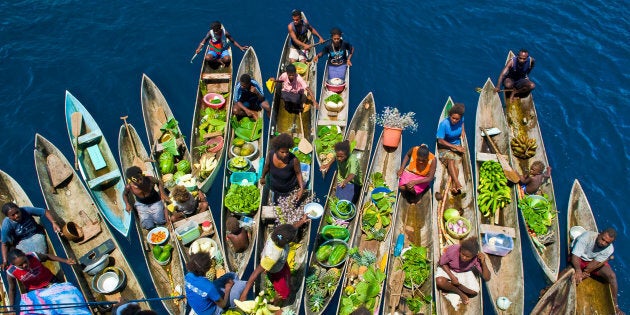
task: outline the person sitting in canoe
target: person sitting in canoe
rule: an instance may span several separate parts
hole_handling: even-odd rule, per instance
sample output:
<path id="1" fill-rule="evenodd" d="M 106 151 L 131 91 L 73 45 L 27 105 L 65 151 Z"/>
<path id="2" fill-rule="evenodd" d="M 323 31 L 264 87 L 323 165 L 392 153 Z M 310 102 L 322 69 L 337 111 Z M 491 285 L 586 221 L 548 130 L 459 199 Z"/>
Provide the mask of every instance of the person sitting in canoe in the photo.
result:
<path id="1" fill-rule="evenodd" d="M 240 296 L 245 286 L 245 281 L 240 280 L 237 274 L 232 272 L 225 274 L 213 281 L 206 278 L 206 274 L 210 269 L 212 265 L 212 258 L 206 253 L 200 252 L 191 255 L 189 261 L 186 266 L 188 272 L 185 276 L 185 284 L 186 298 L 190 307 L 199 315 L 208 315 L 221 314 L 230 307 L 235 307 L 234 300 Z"/>
<path id="2" fill-rule="evenodd" d="M 285 72 L 281 74 L 277 80 L 273 78 L 268 79 L 282 84 L 281 97 L 285 104 L 285 108 L 289 113 L 298 114 L 304 110 L 304 103 L 307 98 L 311 100 L 316 108 L 318 106 L 313 93 L 308 84 L 297 72 L 296 67 L 292 64 L 288 64 L 285 69 Z"/>
<path id="3" fill-rule="evenodd" d="M 247 299 L 247 295 L 254 282 L 261 273 L 265 273 L 272 283 L 277 294 L 276 299 L 277 300 L 270 302 L 276 306 L 280 306 L 288 299 L 292 289 L 290 279 L 291 275 L 291 271 L 287 261 L 289 250 L 289 244 L 296 238 L 299 228 L 311 220 L 304 215 L 300 220 L 292 224 L 282 224 L 275 227 L 271 234 L 267 239 L 261 253 L 260 263 L 255 269 L 248 280 L 242 293 L 239 300 L 243 301 Z"/>
<path id="4" fill-rule="evenodd" d="M 362 175 L 359 166 L 359 162 L 356 156 L 351 154 L 350 149 L 350 142 L 347 140 L 335 144 L 334 148 L 336 156 L 337 167 L 336 184 L 337 182 L 336 195 L 339 199 L 349 200 L 353 203 L 357 203 L 362 187 Z M 333 163 L 330 163 L 322 167 L 322 171 L 327 171 Z"/>
<path id="5" fill-rule="evenodd" d="M 326 54 L 328 54 L 328 79 L 339 78 L 345 80 L 346 67 L 352 66 L 351 59 L 354 52 L 354 47 L 349 42 L 342 40 L 342 31 L 338 28 L 333 28 L 330 33 L 332 42 L 324 47 L 323 50 L 316 55 L 313 59 L 315 63 L 321 57 Z"/>
<path id="6" fill-rule="evenodd" d="M 479 251 L 479 245 L 475 236 L 461 241 L 459 244 L 452 245 L 446 248 L 444 253 L 440 257 L 435 275 L 436 283 L 437 288 L 448 293 L 453 293 L 457 295 L 451 295 L 447 294 L 446 298 L 456 307 L 460 301 L 464 304 L 469 304 L 469 298 L 477 295 L 480 289 L 476 274 L 480 274 L 484 281 L 489 281 L 491 277 L 490 272 L 486 263 L 486 255 Z"/>
<path id="7" fill-rule="evenodd" d="M 209 206 L 205 194 L 199 190 L 197 191 L 197 195 L 196 199 L 183 185 L 175 185 L 171 191 L 170 198 L 171 204 L 167 207 L 171 213 L 169 217 L 172 222 L 178 221 L 184 218 L 189 217 L 197 213 L 203 212 L 209 209 Z"/>
<path id="8" fill-rule="evenodd" d="M 272 149 L 268 152 L 261 176 L 260 183 L 264 186 L 269 179 L 268 185 L 273 194 L 273 201 L 276 205 L 280 197 L 286 197 L 290 195 L 295 195 L 295 200 L 298 201 L 302 199 L 305 184 L 302 175 L 300 162 L 296 156 L 290 151 L 295 145 L 293 137 L 288 134 L 284 133 L 277 136 L 271 140 Z"/>
<path id="9" fill-rule="evenodd" d="M 525 194 L 536 194 L 541 186 L 550 176 L 551 171 L 551 167 L 547 167 L 545 172 L 543 175 L 543 171 L 545 171 L 545 165 L 540 161 L 534 161 L 530 167 L 529 174 L 523 176 L 519 174 L 520 181 L 519 182 Z"/>
<path id="10" fill-rule="evenodd" d="M 245 251 L 249 246 L 249 236 L 247 230 L 240 226 L 239 220 L 233 216 L 229 216 L 226 221 L 226 229 L 227 231 L 226 236 L 226 240 L 231 243 L 235 253 L 241 253 Z"/>
<path id="11" fill-rule="evenodd" d="M 434 178 L 436 168 L 435 157 L 429 150 L 427 144 L 423 144 L 412 148 L 405 154 L 401 166 L 408 165 L 404 168 L 402 167 L 396 172 L 399 178 L 399 189 L 402 195 L 409 203 L 413 204 L 417 203 L 423 192 L 427 190 Z"/>
<path id="12" fill-rule="evenodd" d="M 250 74 L 243 74 L 239 79 L 239 83 L 236 87 L 234 94 L 234 103 L 235 105 L 232 113 L 240 119 L 241 118 L 247 116 L 255 120 L 258 118 L 256 113 L 263 109 L 268 113 L 270 112 L 270 106 L 268 102 L 265 98 L 263 89 L 259 82 L 251 78 Z"/>
<path id="13" fill-rule="evenodd" d="M 448 117 L 442 120 L 438 126 L 437 135 L 437 139 L 438 147 L 443 150 L 439 150 L 439 158 L 442 163 L 446 165 L 448 173 L 453 183 L 450 191 L 454 194 L 461 193 L 462 186 L 458 179 L 459 169 L 455 161 L 462 161 L 462 156 L 466 150 L 462 145 L 461 136 L 464 129 L 464 116 L 465 108 L 463 103 L 455 103 L 448 112 Z"/>
<path id="14" fill-rule="evenodd" d="M 138 166 L 131 166 L 124 172 L 127 179 L 127 183 L 123 192 L 123 198 L 125 202 L 127 211 L 131 212 L 135 206 L 142 228 L 149 230 L 153 228 L 157 225 L 164 225 L 168 216 L 167 211 L 162 200 L 167 200 L 167 195 L 164 189 L 162 182 L 152 176 L 145 176 L 142 171 Z M 129 200 L 130 193 L 134 195 L 135 201 L 133 207 Z"/>
<path id="15" fill-rule="evenodd" d="M 529 75 L 535 64 L 535 59 L 529 56 L 528 50 L 521 49 L 517 55 L 507 62 L 500 75 L 495 88 L 495 92 L 499 92 L 502 84 L 505 89 L 511 89 L 510 101 L 511 103 L 516 96 L 521 97 L 526 97 L 535 88 L 535 84 L 529 80 Z"/>
<path id="16" fill-rule="evenodd" d="M 308 23 L 308 21 L 302 18 L 302 12 L 296 9 L 292 11 L 292 22 L 288 24 L 288 31 L 290 38 L 290 46 L 289 59 L 291 63 L 298 61 L 303 61 L 307 59 L 308 50 L 312 47 L 308 42 L 308 31 L 310 30 L 312 34 L 319 38 L 319 43 L 325 42 L 324 40 L 313 26 Z"/>
<path id="17" fill-rule="evenodd" d="M 205 59 L 209 63 L 211 67 L 215 69 L 221 66 L 228 67 L 232 61 L 228 50 L 230 41 L 242 51 L 244 51 L 250 46 L 242 46 L 227 32 L 219 21 L 215 21 L 211 23 L 211 28 L 204 38 L 203 38 L 195 52 L 196 54 L 200 53 L 204 45 L 208 42 L 209 46 Z"/>
<path id="18" fill-rule="evenodd" d="M 33 207 L 20 207 L 16 204 L 12 202 L 3 204 L 2 211 L 5 216 L 1 228 L 2 254 L 3 261 L 0 266 L 3 270 L 7 263 L 7 254 L 10 248 L 14 247 L 26 252 L 36 252 L 45 255 L 48 251 L 44 227 L 36 222 L 33 216 L 46 217 L 51 223 L 55 232 L 62 231 L 55 221 L 50 211 L 46 209 Z"/>
<path id="19" fill-rule="evenodd" d="M 585 279 L 592 276 L 598 277 L 610 285 L 611 292 L 615 305 L 616 314 L 624 314 L 620 309 L 618 303 L 618 287 L 615 273 L 610 266 L 608 262 L 615 249 L 612 244 L 616 240 L 617 233 L 614 228 L 608 228 L 600 233 L 593 231 L 585 231 L 573 241 L 570 260 L 570 264 L 575 270 L 575 280 L 578 285 Z"/>

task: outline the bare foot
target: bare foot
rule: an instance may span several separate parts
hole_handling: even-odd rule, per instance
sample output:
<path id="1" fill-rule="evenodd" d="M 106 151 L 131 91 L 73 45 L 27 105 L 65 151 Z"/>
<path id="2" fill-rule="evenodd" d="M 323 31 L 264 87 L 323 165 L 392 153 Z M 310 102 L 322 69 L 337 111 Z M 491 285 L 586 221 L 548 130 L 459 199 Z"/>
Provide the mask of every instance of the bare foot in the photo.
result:
<path id="1" fill-rule="evenodd" d="M 462 302 L 464 305 L 468 305 L 470 303 L 470 299 L 469 298 L 466 294 L 462 293 L 460 293 L 459 296 L 461 297 L 462 301 Z"/>
<path id="2" fill-rule="evenodd" d="M 453 195 L 457 195 L 461 193 L 462 191 L 461 192 L 462 186 L 460 185 L 456 185 L 455 187 L 451 188 L 451 192 Z"/>

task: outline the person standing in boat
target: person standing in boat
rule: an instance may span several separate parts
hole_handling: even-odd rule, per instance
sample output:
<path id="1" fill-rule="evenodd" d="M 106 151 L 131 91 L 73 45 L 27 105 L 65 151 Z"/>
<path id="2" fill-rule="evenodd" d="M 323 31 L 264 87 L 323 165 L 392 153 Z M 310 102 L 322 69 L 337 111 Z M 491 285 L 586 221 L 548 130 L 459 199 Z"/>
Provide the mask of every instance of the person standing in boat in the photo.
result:
<path id="1" fill-rule="evenodd" d="M 248 74 L 243 74 L 239 79 L 239 83 L 236 87 L 234 94 L 234 103 L 233 114 L 240 119 L 241 118 L 247 116 L 254 120 L 258 119 L 256 113 L 263 109 L 268 113 L 270 112 L 270 106 L 264 95 L 264 91 L 261 85 Z"/>
<path id="2" fill-rule="evenodd" d="M 581 281 L 589 277 L 594 276 L 601 278 L 604 282 L 609 284 L 615 305 L 616 314 L 624 314 L 620 309 L 618 303 L 618 286 L 615 272 L 613 271 L 608 262 L 614 251 L 613 242 L 615 241 L 617 233 L 614 228 L 609 228 L 600 233 L 593 231 L 585 231 L 573 241 L 571 253 L 570 262 L 575 270 L 575 282 L 579 285 Z"/>
<path id="3" fill-rule="evenodd" d="M 204 38 L 203 38 L 195 52 L 196 54 L 200 53 L 207 41 L 209 48 L 207 53 L 204 59 L 210 64 L 212 68 L 216 69 L 220 66 L 225 67 L 229 66 L 231 62 L 231 58 L 228 50 L 230 41 L 242 51 L 244 51 L 250 46 L 241 46 L 225 29 L 219 21 L 215 21 L 211 23 L 211 28 Z"/>
<path id="4" fill-rule="evenodd" d="M 168 198 L 161 181 L 152 176 L 145 176 L 142 171 L 138 166 L 132 166 L 127 169 L 125 173 L 127 180 L 127 184 L 123 192 L 123 198 L 125 202 L 127 211 L 131 212 L 135 206 L 142 228 L 149 230 L 153 228 L 157 225 L 163 225 L 167 222 L 168 214 L 163 201 Z M 129 200 L 129 193 L 133 194 L 135 201 L 133 207 Z"/>
<path id="5" fill-rule="evenodd" d="M 521 49 L 517 55 L 507 62 L 500 75 L 495 88 L 495 92 L 499 92 L 502 84 L 505 89 L 511 89 L 510 102 L 514 99 L 515 96 L 522 97 L 528 96 L 531 91 L 535 89 L 535 84 L 531 82 L 528 76 L 535 64 L 535 59 L 529 56 L 528 50 Z"/>
<path id="6" fill-rule="evenodd" d="M 295 195 L 295 200 L 299 201 L 303 196 L 305 184 L 302 176 L 300 160 L 289 150 L 295 145 L 293 139 L 289 134 L 283 133 L 271 140 L 271 144 L 272 148 L 267 155 L 261 176 L 260 183 L 263 185 L 268 184 L 270 189 L 273 193 L 273 203 L 277 204 L 280 197 L 286 197 L 290 195 Z M 268 176 L 269 183 L 267 183 L 267 174 Z"/>
<path id="7" fill-rule="evenodd" d="M 461 136 L 464 129 L 464 116 L 465 108 L 463 103 L 455 103 L 448 112 L 448 117 L 444 119 L 439 123 L 437 133 L 437 139 L 438 147 L 442 150 L 439 150 L 439 158 L 442 163 L 446 165 L 449 176 L 453 183 L 451 189 L 451 193 L 456 194 L 461 193 L 462 186 L 458 179 L 459 171 L 456 161 L 461 161 L 462 157 L 466 150 L 462 145 Z"/>
<path id="8" fill-rule="evenodd" d="M 46 217 L 51 223 L 55 232 L 62 231 L 55 221 L 50 211 L 46 209 L 33 207 L 20 207 L 16 204 L 12 202 L 3 204 L 2 211 L 5 216 L 1 228 L 2 254 L 3 261 L 0 266 L 3 270 L 8 261 L 7 254 L 10 248 L 14 247 L 26 252 L 36 252 L 45 255 L 48 251 L 44 227 L 37 223 L 33 216 Z"/>
<path id="9" fill-rule="evenodd" d="M 429 150 L 427 144 L 421 144 L 410 149 L 405 156 L 402 162 L 402 167 L 397 172 L 399 179 L 399 189 L 402 195 L 409 203 L 413 204 L 417 203 L 423 192 L 427 190 L 434 178 L 436 168 L 435 157 Z M 404 169 L 404 165 L 407 165 Z"/>
<path id="10" fill-rule="evenodd" d="M 289 59 L 291 63 L 298 61 L 303 61 L 307 59 L 308 50 L 312 47 L 308 42 L 309 40 L 308 35 L 308 31 L 319 38 L 319 43 L 325 42 L 324 40 L 313 26 L 309 24 L 307 20 L 303 19 L 301 10 L 296 9 L 292 11 L 292 22 L 288 24 L 288 31 L 290 38 L 290 46 Z"/>
<path id="11" fill-rule="evenodd" d="M 354 51 L 354 47 L 349 42 L 342 40 L 342 31 L 338 28 L 333 28 L 330 33 L 332 42 L 324 47 L 323 50 L 316 55 L 313 59 L 315 63 L 321 57 L 326 54 L 328 54 L 328 79 L 338 78 L 344 80 L 347 67 L 352 66 L 351 58 L 352 58 Z"/>
<path id="12" fill-rule="evenodd" d="M 304 110 L 304 104 L 307 98 L 311 100 L 316 108 L 318 106 L 313 93 L 308 84 L 297 72 L 296 67 L 292 64 L 288 64 L 285 69 L 285 72 L 280 75 L 277 80 L 274 78 L 270 78 L 270 80 L 282 84 L 281 97 L 285 104 L 285 108 L 289 113 L 298 114 Z"/>
<path id="13" fill-rule="evenodd" d="M 345 140 L 335 144 L 334 148 L 336 155 L 337 166 L 336 181 L 337 185 L 336 190 L 336 195 L 339 199 L 348 200 L 356 205 L 359 198 L 362 187 L 362 176 L 358 158 L 351 153 L 349 140 Z M 329 164 L 321 168 L 323 171 L 327 171 L 333 163 L 329 163 Z"/>

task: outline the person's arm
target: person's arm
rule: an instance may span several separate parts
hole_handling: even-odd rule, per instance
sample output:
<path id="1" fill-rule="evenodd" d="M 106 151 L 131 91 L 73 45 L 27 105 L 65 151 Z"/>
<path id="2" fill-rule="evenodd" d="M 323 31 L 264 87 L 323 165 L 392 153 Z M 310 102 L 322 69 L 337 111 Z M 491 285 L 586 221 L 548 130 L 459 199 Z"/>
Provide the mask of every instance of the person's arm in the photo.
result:
<path id="1" fill-rule="evenodd" d="M 308 24 L 306 25 L 308 25 L 310 30 L 311 30 L 311 33 L 319 38 L 319 43 L 325 42 L 323 38 L 312 25 Z"/>
<path id="2" fill-rule="evenodd" d="M 294 171 L 296 175 L 298 181 L 299 189 L 298 193 L 296 197 L 296 201 L 300 200 L 304 192 L 304 183 L 302 175 L 301 166 L 299 159 L 297 157 L 295 158 L 294 159 Z"/>
<path id="3" fill-rule="evenodd" d="M 445 147 L 452 151 L 457 152 L 463 153 L 464 151 L 463 146 L 459 145 L 452 144 L 442 138 L 438 138 L 438 143 L 444 147 Z"/>
<path id="4" fill-rule="evenodd" d="M 307 216 L 305 213 L 301 218 L 301 219 L 293 223 L 293 228 L 294 226 L 297 230 L 298 229 L 306 223 L 310 221 L 311 221 Z"/>
<path id="5" fill-rule="evenodd" d="M 440 266 L 447 274 L 449 277 L 451 281 L 451 284 L 455 286 L 459 286 L 460 283 L 459 283 L 458 279 L 453 273 L 450 268 L 448 264 L 445 264 Z"/>
<path id="6" fill-rule="evenodd" d="M 231 35 L 231 34 L 226 31 L 225 30 L 225 35 L 227 39 L 234 43 L 234 45 L 238 47 L 241 51 L 245 51 L 248 47 L 249 46 L 241 46 Z"/>
<path id="7" fill-rule="evenodd" d="M 292 22 L 288 24 L 288 31 L 291 38 L 293 42 L 304 49 L 308 49 L 308 44 L 303 42 L 298 39 L 293 29 L 293 22 Z"/>
<path id="8" fill-rule="evenodd" d="M 224 287 L 224 296 L 219 299 L 216 303 L 216 305 L 223 309 L 230 305 L 230 300 L 229 302 L 230 294 L 231 290 L 234 284 L 234 282 L 232 279 L 228 279 Z"/>
<path id="9" fill-rule="evenodd" d="M 123 199 L 125 203 L 126 207 L 126 211 L 130 213 L 133 208 L 133 207 L 130 203 L 128 198 L 128 194 L 131 193 L 130 184 L 126 184 L 128 185 L 125 185 L 125 188 L 123 192 Z"/>
<path id="10" fill-rule="evenodd" d="M 519 176 L 519 180 L 521 184 L 526 185 L 530 184 L 532 182 L 532 178 L 528 175 L 525 176 L 518 174 Z"/>
<path id="11" fill-rule="evenodd" d="M 495 92 L 499 92 L 501 88 L 503 81 L 507 75 L 509 71 L 509 70 L 512 66 L 512 59 L 509 59 L 511 60 L 507 62 L 505 66 L 501 72 L 496 84 L 495 88 Z"/>
<path id="12" fill-rule="evenodd" d="M 61 230 L 59 226 L 56 222 L 50 210 L 46 209 L 45 210 L 45 217 L 51 222 L 54 232 L 57 233 L 61 232 Z"/>
<path id="13" fill-rule="evenodd" d="M 348 173 L 346 177 L 343 181 L 340 186 L 344 187 L 354 179 L 359 170 L 358 161 L 355 157 L 354 159 L 351 153 L 348 159 Z"/>
<path id="14" fill-rule="evenodd" d="M 199 53 L 200 53 L 203 47 L 208 40 L 211 36 L 211 34 L 212 30 L 210 30 L 202 40 L 198 46 L 195 52 L 198 54 Z"/>
<path id="15" fill-rule="evenodd" d="M 528 76 L 529 74 L 533 69 L 535 64 L 535 59 L 532 57 L 530 57 L 531 61 L 530 63 L 530 67 L 527 73 Z"/>
<path id="16" fill-rule="evenodd" d="M 164 201 L 166 202 L 169 198 L 168 194 L 167 194 L 163 184 L 162 181 L 158 180 L 158 179 L 152 176 L 150 176 L 150 178 L 154 184 L 155 185 L 157 185 L 162 201 Z"/>
<path id="17" fill-rule="evenodd" d="M 348 43 L 349 48 L 348 49 L 348 53 L 349 53 L 347 57 L 347 64 L 348 66 L 352 66 L 351 58 L 352 58 L 354 51 L 354 47 Z"/>
<path id="18" fill-rule="evenodd" d="M 410 148 L 404 157 L 400 167 L 397 172 L 397 176 L 400 177 L 402 174 L 404 170 L 404 169 L 409 161 L 410 158 L 414 148 L 413 146 L 412 148 Z"/>
<path id="19" fill-rule="evenodd" d="M 264 186 L 266 182 L 266 177 L 269 172 L 270 168 L 269 162 L 270 163 L 272 163 L 273 157 L 273 153 L 269 152 L 266 159 L 265 160 L 262 172 L 261 174 L 260 183 Z"/>
<path id="20" fill-rule="evenodd" d="M 434 179 L 436 168 L 436 164 L 438 163 L 434 160 L 431 164 L 429 171 L 426 177 L 422 179 L 416 180 L 414 185 L 430 182 Z"/>
<path id="21" fill-rule="evenodd" d="M 315 98 L 315 96 L 314 94 L 308 85 L 307 85 L 305 89 L 305 90 L 307 93 L 307 98 L 310 99 L 313 104 L 315 108 L 318 108 L 318 104 Z"/>
<path id="22" fill-rule="evenodd" d="M 42 262 L 48 260 L 60 262 L 70 265 L 73 265 L 77 263 L 74 259 L 68 259 L 60 257 L 50 254 L 35 253 Z"/>
<path id="23" fill-rule="evenodd" d="M 4 270 L 8 264 L 7 261 L 7 257 L 8 247 L 6 243 L 6 242 L 3 241 L 2 244 L 2 256 L 3 260 L 0 266 L 1 269 Z"/>
<path id="24" fill-rule="evenodd" d="M 197 201 L 198 199 L 198 213 L 203 212 L 209 209 L 209 203 L 208 203 L 206 195 L 200 190 L 198 190 Z"/>
<path id="25" fill-rule="evenodd" d="M 13 306 L 14 304 L 15 306 L 15 288 L 17 279 L 8 273 L 7 274 L 8 285 L 9 305 Z"/>
<path id="26" fill-rule="evenodd" d="M 486 256 L 484 253 L 480 252 L 477 255 L 477 259 L 478 259 L 482 269 L 481 275 L 484 281 L 489 281 L 491 277 L 491 274 L 488 268 L 486 261 Z"/>
<path id="27" fill-rule="evenodd" d="M 253 285 L 254 281 L 258 278 L 261 273 L 265 273 L 266 272 L 264 268 L 260 265 L 258 265 L 254 271 L 253 271 L 248 280 L 239 298 L 239 300 L 244 301 L 247 299 L 247 295 L 249 291 Z"/>

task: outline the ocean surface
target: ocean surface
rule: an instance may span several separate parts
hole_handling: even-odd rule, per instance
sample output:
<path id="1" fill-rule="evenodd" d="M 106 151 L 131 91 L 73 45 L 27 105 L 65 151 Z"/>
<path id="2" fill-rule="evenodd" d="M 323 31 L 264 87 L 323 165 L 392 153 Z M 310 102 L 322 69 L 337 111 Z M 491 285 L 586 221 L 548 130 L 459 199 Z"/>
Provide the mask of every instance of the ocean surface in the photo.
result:
<path id="1" fill-rule="evenodd" d="M 530 78 L 537 84 L 534 98 L 552 172 L 560 218 L 562 248 L 565 248 L 566 210 L 571 186 L 575 178 L 580 180 L 592 205 L 599 228 L 614 227 L 618 231 L 612 268 L 617 271 L 621 308 L 630 312 L 630 302 L 625 297 L 629 289 L 630 273 L 624 272 L 630 263 L 627 200 L 623 199 L 630 192 L 629 109 L 630 23 L 627 15 L 628 1 L 532 1 L 517 3 L 490 1 L 251 1 L 19 1 L 0 1 L 0 118 L 2 122 L 0 168 L 18 180 L 36 205 L 44 206 L 33 162 L 34 133 L 40 133 L 53 142 L 70 158 L 72 153 L 64 119 L 64 96 L 67 89 L 86 106 L 100 125 L 110 144 L 115 145 L 122 116 L 129 115 L 129 120 L 145 140 L 140 101 L 141 76 L 144 72 L 158 85 L 174 112 L 185 135 L 189 135 L 202 56 L 189 63 L 194 51 L 214 20 L 220 20 L 239 43 L 256 47 L 264 79 L 275 75 L 292 8 L 303 9 L 318 32 L 326 37 L 332 27 L 341 27 L 344 39 L 354 45 L 355 53 L 352 59 L 350 96 L 352 111 L 368 92 L 374 92 L 378 111 L 389 105 L 415 112 L 420 126 L 417 132 L 403 134 L 404 150 L 420 143 L 433 143 L 439 115 L 448 96 L 466 104 L 467 133 L 474 134 L 473 122 L 478 96 L 475 90 L 490 76 L 495 83 L 509 50 L 528 49 L 537 62 Z M 531 310 L 546 283 L 529 245 L 523 240 L 526 312 Z M 156 296 L 142 261 L 134 264 L 149 295 Z M 211 190 L 212 207 L 217 211 L 220 205 L 220 187 Z M 326 195 L 330 179 L 316 181 L 318 196 Z M 234 50 L 235 70 L 242 56 L 240 51 Z M 134 240 L 124 251 L 132 251 L 139 244 Z M 490 302 L 486 301 L 486 313 L 492 313 Z M 320 77 L 325 63 L 319 62 Z"/>

